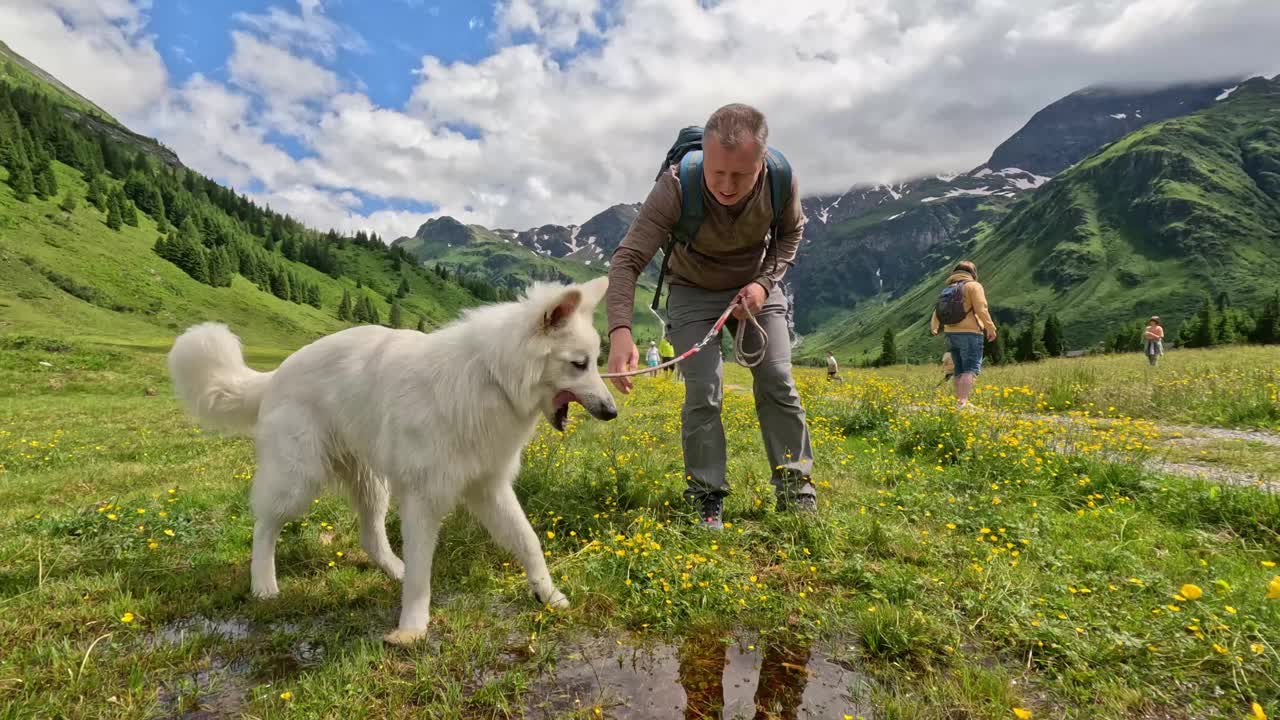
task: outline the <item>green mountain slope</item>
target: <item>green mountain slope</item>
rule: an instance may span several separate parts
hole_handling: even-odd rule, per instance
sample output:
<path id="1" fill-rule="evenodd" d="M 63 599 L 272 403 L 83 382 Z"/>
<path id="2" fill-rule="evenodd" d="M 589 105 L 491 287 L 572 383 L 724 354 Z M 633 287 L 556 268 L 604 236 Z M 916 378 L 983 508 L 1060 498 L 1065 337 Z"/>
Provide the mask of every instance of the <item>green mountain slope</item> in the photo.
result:
<path id="1" fill-rule="evenodd" d="M 539 254 L 521 244 L 507 231 L 491 230 L 479 225 L 465 225 L 453 218 L 446 216 L 427 220 L 412 237 L 400 237 L 391 244 L 393 248 L 404 250 L 428 268 L 441 267 L 513 293 L 535 281 L 582 282 L 606 274 L 608 269 L 601 264 L 589 265 L 573 260 Z M 656 339 L 661 325 L 649 309 L 654 287 L 653 280 L 643 276 L 638 282 L 633 314 L 633 330 L 637 339 Z M 606 309 L 598 306 L 595 317 L 597 327 L 603 331 L 607 328 Z"/>
<path id="2" fill-rule="evenodd" d="M 1008 329 L 1035 313 L 1057 312 L 1063 321 L 1070 346 L 1089 346 L 1137 318 L 1160 313 L 1172 335 L 1194 311 L 1204 294 L 1227 293 L 1234 303 L 1254 303 L 1273 292 L 1280 272 L 1280 80 L 1254 79 L 1244 84 L 1227 99 L 1194 114 L 1147 126 L 1097 151 L 1015 205 L 1002 220 L 978 229 L 970 255 L 977 263 L 997 320 Z M 801 353 L 813 357 L 828 349 L 852 358 L 875 350 L 886 327 L 899 331 L 898 348 L 908 357 L 931 358 L 940 351 L 941 343 L 926 334 L 930 308 L 950 263 L 945 263 L 901 296 L 865 299 L 850 312 L 832 318 L 805 339 Z"/>
<path id="3" fill-rule="evenodd" d="M 358 321 L 390 322 L 393 302 L 399 306 L 401 327 L 440 325 L 481 301 L 473 291 L 415 265 L 410 258 L 362 232 L 351 238 L 307 229 L 292 219 L 265 209 L 166 158 L 164 152 L 106 118 L 88 118 L 75 97 L 21 68 L 25 82 L 9 82 L 18 66 L 8 59 L 0 86 L 0 333 L 164 346 L 185 326 L 204 320 L 225 320 L 250 344 L 293 347 Z M 338 318 L 344 294 L 366 311 L 364 318 Z"/>

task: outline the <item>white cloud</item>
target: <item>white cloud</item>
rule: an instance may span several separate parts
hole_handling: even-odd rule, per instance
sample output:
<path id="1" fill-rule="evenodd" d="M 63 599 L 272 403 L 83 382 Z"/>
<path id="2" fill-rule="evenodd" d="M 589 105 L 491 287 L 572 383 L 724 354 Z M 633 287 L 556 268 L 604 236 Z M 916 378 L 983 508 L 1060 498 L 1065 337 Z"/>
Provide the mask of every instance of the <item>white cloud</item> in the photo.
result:
<path id="1" fill-rule="evenodd" d="M 499 34 L 505 38 L 514 32 L 529 31 L 543 43 L 554 48 L 573 48 L 581 37 L 599 35 L 599 29 L 594 17 L 601 9 L 600 0 L 501 0 L 495 11 Z"/>
<path id="2" fill-rule="evenodd" d="M 330 59 L 334 58 L 338 49 L 354 52 L 364 52 L 369 48 L 357 31 L 340 25 L 324 14 L 319 0 L 299 0 L 299 12 L 296 14 L 276 6 L 269 7 L 266 13 L 258 14 L 239 12 L 234 15 L 235 20 L 248 27 L 258 31 L 277 44 Z"/>
<path id="3" fill-rule="evenodd" d="M 163 97 L 168 80 L 167 71 L 152 39 L 142 33 L 149 3 L 123 0 L 0 0 L 0 29 L 4 29 L 2 39 L 15 50 L 79 93 L 121 120 L 136 119 Z"/>
<path id="4" fill-rule="evenodd" d="M 390 209 L 362 216 L 358 194 L 432 204 L 464 221 L 520 229 L 549 222 L 580 223 L 605 206 L 643 199 L 663 154 L 681 127 L 702 122 L 715 107 L 730 101 L 751 102 L 768 113 L 772 141 L 792 159 L 804 194 L 840 191 L 855 183 L 885 181 L 978 165 L 1037 109 L 1082 86 L 1103 82 L 1164 83 L 1275 69 L 1274 38 L 1280 34 L 1280 4 L 1272 0 L 1116 0 L 1106 3 L 1053 0 L 858 0 L 822 2 L 643 0 L 503 0 L 491 19 L 497 50 L 479 61 L 450 63 L 422 57 L 413 95 L 403 108 L 379 107 L 334 69 L 339 50 L 364 48 L 364 41 L 326 16 L 318 0 L 302 0 L 295 11 L 272 6 L 262 14 L 239 14 L 229 65 L 231 87 L 200 76 L 169 92 L 144 92 L 155 114 L 140 130 L 154 133 L 198 170 L 243 187 L 265 188 L 257 196 L 317 226 L 353 229 L 367 222 L 388 239 L 413 231 L 424 214 Z M 148 39 L 139 36 L 146 16 L 134 6 L 115 0 L 105 11 L 89 2 L 55 1 L 90 16 L 115 12 L 122 21 L 85 23 L 97 33 L 117 32 L 131 52 L 155 55 Z M 100 88 L 108 109 L 139 91 L 80 60 L 80 75 L 54 70 L 78 88 Z M 58 34 L 59 25 L 38 35 L 29 56 L 52 70 L 78 28 Z M 51 2 L 0 0 L 0 22 L 39 16 L 58 18 Z M 296 138 L 308 154 L 298 162 L 269 140 L 281 131 Z M 137 72 L 102 49 L 85 57 Z"/>
<path id="5" fill-rule="evenodd" d="M 232 33 L 233 51 L 228 67 L 232 81 L 269 101 L 299 101 L 332 95 L 339 89 L 339 81 L 334 73 L 307 59 L 298 57 L 281 48 L 274 46 L 246 33 L 237 31 Z"/>
<path id="6" fill-rule="evenodd" d="M 271 187 L 295 182 L 297 165 L 289 155 L 266 140 L 266 129 L 248 122 L 252 99 L 200 74 L 195 74 L 180 88 L 172 92 L 154 109 L 147 128 L 176 152 L 185 164 L 211 177 L 222 178 L 241 189 L 256 180 Z"/>

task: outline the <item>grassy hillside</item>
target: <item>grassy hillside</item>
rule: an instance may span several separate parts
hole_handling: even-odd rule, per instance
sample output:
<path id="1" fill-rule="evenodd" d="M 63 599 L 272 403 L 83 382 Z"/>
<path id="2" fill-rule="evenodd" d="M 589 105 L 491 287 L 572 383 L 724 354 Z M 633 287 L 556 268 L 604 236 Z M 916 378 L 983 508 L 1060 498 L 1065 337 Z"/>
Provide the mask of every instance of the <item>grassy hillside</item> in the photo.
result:
<path id="1" fill-rule="evenodd" d="M 77 112 L 97 117 L 114 124 L 119 125 L 118 121 L 104 110 L 88 99 L 73 90 L 13 50 L 0 40 L 0 81 L 41 93 Z"/>
<path id="2" fill-rule="evenodd" d="M 153 220 L 142 215 L 138 226 L 109 230 L 100 211 L 83 201 L 70 214 L 60 210 L 55 199 L 18 202 L 6 184 L 0 189 L 0 310 L 0 334 L 33 334 L 131 344 L 164 343 L 191 323 L 212 319 L 229 323 L 248 343 L 288 348 L 348 325 L 334 315 L 344 289 L 356 294 L 358 278 L 385 321 L 391 309 L 383 295 L 396 289 L 400 277 L 386 260 L 354 246 L 339 252 L 351 277 L 333 278 L 306 265 L 280 259 L 301 277 L 320 286 L 321 308 L 281 300 L 237 274 L 229 288 L 214 287 L 198 282 L 151 250 L 159 234 Z M 477 301 L 458 285 L 441 282 L 428 273 L 406 272 L 412 292 L 402 301 L 405 324 L 411 326 L 420 314 L 436 325 Z M 87 188 L 79 173 L 58 163 L 56 167 L 60 187 L 82 198 Z"/>
<path id="3" fill-rule="evenodd" d="M 978 228 L 970 255 L 977 263 L 997 320 L 1008 330 L 1036 313 L 1056 312 L 1063 320 L 1070 347 L 1089 346 L 1136 319 L 1152 314 L 1162 315 L 1171 334 L 1197 309 L 1203 296 L 1225 294 L 1237 305 L 1255 303 L 1274 292 L 1280 267 L 1280 82 L 1256 79 L 1245 84 L 1227 100 L 1195 114 L 1147 126 L 1102 149 L 1061 174 L 995 224 Z M 885 327 L 899 331 L 898 347 L 908 357 L 931 357 L 941 352 L 941 342 L 928 337 L 927 324 L 932 304 L 950 263 L 945 264 L 900 296 L 874 298 L 830 320 L 806 338 L 802 353 L 814 357 L 829 348 L 851 359 L 876 350 Z"/>

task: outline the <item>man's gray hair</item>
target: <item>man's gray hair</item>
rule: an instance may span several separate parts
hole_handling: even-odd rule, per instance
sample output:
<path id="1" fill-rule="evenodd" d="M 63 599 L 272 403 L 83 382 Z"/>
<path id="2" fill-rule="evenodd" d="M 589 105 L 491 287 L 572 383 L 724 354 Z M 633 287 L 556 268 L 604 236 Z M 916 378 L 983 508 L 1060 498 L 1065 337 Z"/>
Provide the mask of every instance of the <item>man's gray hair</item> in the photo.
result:
<path id="1" fill-rule="evenodd" d="M 714 134 L 721 145 L 727 148 L 733 148 L 747 141 L 754 139 L 758 145 L 761 155 L 765 152 L 768 140 L 768 126 L 764 115 L 754 107 L 740 103 L 732 103 L 717 109 L 704 124 L 704 135 Z"/>

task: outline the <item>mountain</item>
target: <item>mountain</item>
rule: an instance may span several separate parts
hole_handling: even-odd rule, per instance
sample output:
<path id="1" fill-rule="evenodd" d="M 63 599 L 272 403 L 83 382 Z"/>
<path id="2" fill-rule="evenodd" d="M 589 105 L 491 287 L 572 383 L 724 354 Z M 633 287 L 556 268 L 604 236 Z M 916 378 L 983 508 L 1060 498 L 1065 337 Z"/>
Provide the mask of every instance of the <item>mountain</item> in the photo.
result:
<path id="1" fill-rule="evenodd" d="M 416 264 L 408 255 L 361 231 L 352 237 L 307 228 L 293 219 L 265 208 L 185 167 L 173 153 L 151 139 L 134 132 L 8 48 L 0 46 L 0 228 L 0 343 L 75 339 L 163 347 L 187 325 L 206 320 L 227 321 L 249 346 L 291 348 L 357 322 L 389 322 L 398 306 L 402 326 L 435 326 L 453 319 L 462 309 L 482 303 L 488 288 L 466 276 L 445 278 Z"/>
<path id="2" fill-rule="evenodd" d="M 437 268 L 444 274 L 469 276 L 473 280 L 513 294 L 534 281 L 574 282 L 587 280 L 607 273 L 607 262 L 575 261 L 569 255 L 555 256 L 541 249 L 531 249 L 520 242 L 516 232 L 508 230 L 491 230 L 479 225 L 466 225 L 451 217 L 443 216 L 426 220 L 412 236 L 401 237 L 391 243 L 392 248 L 406 253 L 426 268 Z M 649 339 L 658 337 L 659 324 L 649 311 L 645 297 L 651 297 L 654 285 L 642 278 L 637 289 L 633 326 L 636 336 Z M 606 211 L 582 226 L 583 230 L 598 221 L 601 233 L 616 227 L 616 217 L 610 220 L 611 211 Z M 597 325 L 603 330 L 607 320 L 602 304 L 596 312 Z M 605 243 L 582 245 L 582 249 L 601 250 Z M 613 242 L 622 241 L 619 234 Z"/>
<path id="3" fill-rule="evenodd" d="M 638 214 L 640 204 L 617 204 L 596 215 L 580 226 L 574 225 L 565 226 L 550 224 L 520 232 L 509 230 L 497 230 L 493 231 L 541 255 L 572 260 L 588 265 L 607 266 L 607 260 L 625 236 L 628 229 Z"/>
<path id="4" fill-rule="evenodd" d="M 970 251 L 979 232 L 1000 220 L 1017 200 L 1043 187 L 1052 177 L 1090 153 L 1150 123 L 1196 112 L 1230 95 L 1234 80 L 1151 89 L 1093 87 L 1076 92 L 1045 107 L 995 150 L 987 163 L 971 171 L 940 174 L 897 183 L 854 187 L 843 194 L 805 198 L 803 206 L 810 223 L 791 281 L 797 296 L 796 327 L 805 334 L 862 302 L 897 297 L 950 259 Z"/>
<path id="5" fill-rule="evenodd" d="M 141 151 L 171 167 L 181 167 L 181 163 L 176 154 L 155 139 L 135 133 L 124 126 L 104 110 L 13 50 L 0 40 L 0 82 L 41 94 L 57 103 L 60 112 L 136 151 Z"/>
<path id="6" fill-rule="evenodd" d="M 1227 297 L 1236 305 L 1257 303 L 1275 291 L 1280 273 L 1280 79 L 1251 78 L 1198 112 L 1142 127 L 1086 156 L 995 220 L 979 221 L 965 240 L 965 254 L 975 260 L 991 302 L 993 315 L 1007 332 L 1037 314 L 1058 313 L 1071 346 L 1085 348 L 1146 315 L 1161 314 L 1171 336 L 1198 309 L 1204 297 Z M 803 354 L 816 356 L 828 348 L 847 355 L 874 351 L 886 327 L 898 331 L 898 349 L 908 357 L 934 357 L 941 346 L 926 333 L 930 308 L 954 254 L 911 287 L 891 297 L 859 303 L 851 312 L 833 313 L 807 340 Z"/>
<path id="7" fill-rule="evenodd" d="M 1071 94 L 1051 104 L 1035 114 L 1024 127 L 995 149 L 986 166 L 990 168 L 1018 167 L 1040 175 L 1053 176 L 1104 146 L 1148 124 L 1189 114 L 1208 107 L 1238 84 L 1237 80 L 1225 79 L 1209 83 L 1183 84 L 1146 91 L 1111 87 L 1091 87 Z"/>

